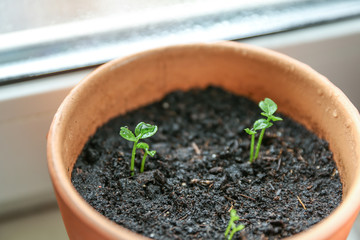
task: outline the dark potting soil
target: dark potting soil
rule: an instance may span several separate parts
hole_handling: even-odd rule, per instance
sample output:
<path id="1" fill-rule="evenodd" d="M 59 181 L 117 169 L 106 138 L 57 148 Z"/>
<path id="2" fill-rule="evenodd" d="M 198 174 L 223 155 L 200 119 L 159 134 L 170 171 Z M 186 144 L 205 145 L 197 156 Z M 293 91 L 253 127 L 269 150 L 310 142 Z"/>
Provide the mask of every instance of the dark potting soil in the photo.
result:
<path id="1" fill-rule="evenodd" d="M 264 137 L 259 157 L 253 164 L 248 164 L 250 139 L 243 129 L 251 127 L 254 121 L 261 117 L 257 104 L 245 98 L 234 95 L 218 88 L 210 87 L 204 90 L 192 90 L 188 92 L 173 92 L 160 101 L 112 120 L 98 129 L 94 136 L 90 138 L 78 159 L 72 173 L 72 182 L 79 193 L 99 212 L 111 220 L 131 230 L 155 239 L 224 239 L 224 233 L 229 220 L 229 209 L 235 209 L 240 217 L 238 223 L 245 224 L 245 229 L 235 234 L 234 239 L 277 239 L 289 236 L 304 230 L 326 217 L 340 203 L 342 195 L 342 185 L 327 142 L 318 138 L 299 124 L 284 116 L 276 114 L 284 119 L 267 130 Z M 130 177 L 130 164 L 132 144 L 119 136 L 120 126 L 127 126 L 133 131 L 137 123 L 141 121 L 158 125 L 159 130 L 155 135 L 141 141 L 149 143 L 150 150 L 157 150 L 156 156 L 147 158 L 144 174 L 136 172 L 135 177 Z M 136 169 L 139 169 L 143 153 L 138 149 L 136 156 Z"/>

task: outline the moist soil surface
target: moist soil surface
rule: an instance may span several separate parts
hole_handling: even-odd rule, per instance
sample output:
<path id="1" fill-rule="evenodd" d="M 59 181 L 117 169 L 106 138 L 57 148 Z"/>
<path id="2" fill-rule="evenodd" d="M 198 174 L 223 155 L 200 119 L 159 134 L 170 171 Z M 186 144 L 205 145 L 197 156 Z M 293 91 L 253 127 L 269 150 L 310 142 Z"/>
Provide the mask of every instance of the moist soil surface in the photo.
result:
<path id="1" fill-rule="evenodd" d="M 235 234 L 234 239 L 277 239 L 293 235 L 306 229 L 326 217 L 340 203 L 342 195 L 342 185 L 327 142 L 319 138 L 299 124 L 284 115 L 274 113 L 284 119 L 276 123 L 270 128 L 266 130 L 259 157 L 253 164 L 249 164 L 250 136 L 243 130 L 251 126 L 255 120 L 261 117 L 257 104 L 245 98 L 237 96 L 215 87 L 210 87 L 204 90 L 193 90 L 186 92 L 175 92 L 168 95 L 161 101 L 141 108 L 114 119 L 98 129 L 94 136 L 90 138 L 79 157 L 72 173 L 72 183 L 83 198 L 99 212 L 118 224 L 148 237 L 158 239 L 224 239 L 224 233 L 229 220 L 229 211 L 234 208 L 241 219 L 235 223 L 245 225 L 245 229 Z M 136 174 L 130 177 L 130 162 L 133 143 L 126 140 L 119 136 L 120 126 L 128 126 L 132 131 L 140 121 L 158 125 L 158 132 L 150 138 L 141 141 L 148 143 L 151 150 L 157 150 L 156 156 L 147 158 L 144 173 L 138 173 L 143 152 L 138 150 L 136 156 Z"/>

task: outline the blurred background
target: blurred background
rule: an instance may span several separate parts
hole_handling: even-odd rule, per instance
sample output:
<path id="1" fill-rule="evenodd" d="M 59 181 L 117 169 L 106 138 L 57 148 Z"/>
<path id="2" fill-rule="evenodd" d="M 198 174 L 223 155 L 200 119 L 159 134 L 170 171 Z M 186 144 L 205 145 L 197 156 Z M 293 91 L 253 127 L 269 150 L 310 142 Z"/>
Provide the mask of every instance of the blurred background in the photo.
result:
<path id="1" fill-rule="evenodd" d="M 358 109 L 360 105 L 360 67 L 360 0 L 248 0 L 135 0 L 131 1 L 119 0 L 31 0 L 0 0 L 0 207 L 0 239 L 68 239 L 58 210 L 47 170 L 46 155 L 46 136 L 54 113 L 70 89 L 97 66 L 112 59 L 155 47 L 192 42 L 211 42 L 225 40 L 238 41 L 265 47 L 284 53 L 305 63 L 324 75 L 344 92 Z M 357 219 L 348 240 L 360 239 L 360 223 Z"/>

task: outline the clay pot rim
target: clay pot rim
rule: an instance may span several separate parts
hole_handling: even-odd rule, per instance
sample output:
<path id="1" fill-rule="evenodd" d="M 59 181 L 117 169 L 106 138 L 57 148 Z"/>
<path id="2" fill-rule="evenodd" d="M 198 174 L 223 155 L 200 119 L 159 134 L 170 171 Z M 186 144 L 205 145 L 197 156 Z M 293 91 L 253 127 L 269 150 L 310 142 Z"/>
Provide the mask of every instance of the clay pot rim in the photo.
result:
<path id="1" fill-rule="evenodd" d="M 50 174 L 54 187 L 57 186 L 58 194 L 72 209 L 76 215 L 84 216 L 88 224 L 93 226 L 106 232 L 109 238 L 146 238 L 114 223 L 99 213 L 88 204 L 86 202 L 75 189 L 67 178 L 67 173 L 65 168 L 63 162 L 59 160 L 61 155 L 61 149 L 56 148 L 61 140 L 56 134 L 57 130 L 65 127 L 61 124 L 61 112 L 79 96 L 89 84 L 95 76 L 99 74 L 106 69 L 111 69 L 135 60 L 146 55 L 173 48 L 211 48 L 215 47 L 220 48 L 226 48 L 245 49 L 249 53 L 263 54 L 274 58 L 278 60 L 290 62 L 298 69 L 316 77 L 316 78 L 324 88 L 330 88 L 332 93 L 336 95 L 341 102 L 341 106 L 346 110 L 351 123 L 356 134 L 356 138 L 360 143 L 360 116 L 357 110 L 352 104 L 342 91 L 335 86 L 324 77 L 306 65 L 285 55 L 266 49 L 241 43 L 227 42 L 219 42 L 215 43 L 199 43 L 162 47 L 138 53 L 125 57 L 113 60 L 101 66 L 96 69 L 74 87 L 58 109 L 55 115 L 48 134 L 47 153 L 48 151 L 48 165 Z M 346 222 L 344 219 L 348 220 L 355 217 L 360 209 L 360 202 L 358 198 L 360 195 L 360 167 L 356 174 L 354 183 L 347 195 L 339 206 L 325 219 L 319 223 L 305 231 L 291 237 L 292 240 L 309 239 L 325 239 L 331 236 L 342 228 Z M 342 225 L 338 224 L 338 219 L 341 219 Z"/>

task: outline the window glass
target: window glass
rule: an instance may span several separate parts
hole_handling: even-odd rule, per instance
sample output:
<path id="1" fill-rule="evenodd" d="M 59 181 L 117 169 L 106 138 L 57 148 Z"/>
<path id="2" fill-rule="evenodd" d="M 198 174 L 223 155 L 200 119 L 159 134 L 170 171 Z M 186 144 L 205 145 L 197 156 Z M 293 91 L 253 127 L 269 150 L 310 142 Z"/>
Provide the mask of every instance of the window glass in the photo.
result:
<path id="1" fill-rule="evenodd" d="M 63 0 L 59 1 L 55 0 L 0 0 L 0 8 L 2 13 L 0 16 L 0 33 L 5 33 L 54 25 L 86 20 L 104 18 L 118 18 L 127 21 L 122 24 L 129 24 L 132 18 L 138 18 L 147 21 L 152 20 L 148 18 L 159 18 L 157 14 L 161 13 L 169 17 L 173 14 L 178 15 L 191 15 L 204 13 L 214 11 L 221 11 L 234 8 L 243 8 L 291 1 L 287 0 L 264 0 L 260 1 L 256 0 L 189 0 L 96 0 Z"/>
<path id="2" fill-rule="evenodd" d="M 221 40 L 236 40 L 266 35 L 359 16 L 360 12 L 360 0 L 198 0 L 18 0 L 0 0 L 0 85 L 31 79 L 38 76 L 101 64 L 112 59 L 151 48 L 167 45 L 196 42 L 205 42 Z"/>

